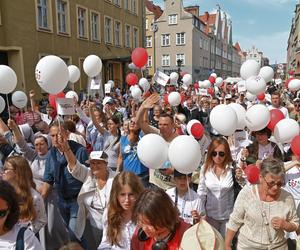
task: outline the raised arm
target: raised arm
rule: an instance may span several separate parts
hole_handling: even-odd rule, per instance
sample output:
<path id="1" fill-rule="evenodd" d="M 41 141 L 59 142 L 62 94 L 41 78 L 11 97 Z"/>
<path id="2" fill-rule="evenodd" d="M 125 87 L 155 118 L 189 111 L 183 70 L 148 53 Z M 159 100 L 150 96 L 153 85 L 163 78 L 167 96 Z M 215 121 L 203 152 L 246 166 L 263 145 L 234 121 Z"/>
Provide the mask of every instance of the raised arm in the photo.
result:
<path id="1" fill-rule="evenodd" d="M 94 125 L 97 129 L 102 135 L 106 132 L 106 130 L 103 126 L 102 127 L 96 119 L 93 109 L 94 107 L 95 109 L 95 103 L 90 102 L 88 108 L 89 106 L 89 110 L 90 116 Z"/>
<path id="2" fill-rule="evenodd" d="M 153 133 L 157 132 L 153 130 L 153 129 L 145 119 L 145 114 L 149 109 L 154 107 L 154 105 L 158 102 L 160 98 L 158 94 L 156 93 L 154 93 L 143 102 L 138 111 L 136 115 L 136 121 L 138 125 L 142 130 L 145 134 Z"/>
<path id="3" fill-rule="evenodd" d="M 35 99 L 35 94 L 34 90 L 30 90 L 29 93 L 30 102 L 31 106 L 33 112 L 35 112 L 39 113 L 40 115 L 40 111 L 38 110 L 36 111 L 35 108 L 35 101 L 34 97 Z"/>

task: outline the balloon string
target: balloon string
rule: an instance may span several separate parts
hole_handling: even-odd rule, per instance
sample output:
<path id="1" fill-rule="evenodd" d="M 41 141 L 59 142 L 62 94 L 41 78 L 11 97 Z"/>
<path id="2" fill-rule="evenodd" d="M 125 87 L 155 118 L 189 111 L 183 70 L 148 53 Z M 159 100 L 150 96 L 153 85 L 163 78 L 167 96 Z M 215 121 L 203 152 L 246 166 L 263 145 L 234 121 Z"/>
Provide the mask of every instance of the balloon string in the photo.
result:
<path id="1" fill-rule="evenodd" d="M 141 73 L 143 79 L 144 77 L 144 76 L 142 68 L 141 67 Z"/>
<path id="2" fill-rule="evenodd" d="M 189 182 L 188 175 L 186 175 L 187 186 L 188 188 L 189 200 L 192 202 L 191 192 Z M 192 204 L 192 203 L 191 202 L 191 204 Z"/>
<path id="3" fill-rule="evenodd" d="M 11 119 L 11 116 L 9 103 L 8 98 L 8 94 L 6 94 L 6 98 L 7 106 L 8 111 L 9 119 Z"/>

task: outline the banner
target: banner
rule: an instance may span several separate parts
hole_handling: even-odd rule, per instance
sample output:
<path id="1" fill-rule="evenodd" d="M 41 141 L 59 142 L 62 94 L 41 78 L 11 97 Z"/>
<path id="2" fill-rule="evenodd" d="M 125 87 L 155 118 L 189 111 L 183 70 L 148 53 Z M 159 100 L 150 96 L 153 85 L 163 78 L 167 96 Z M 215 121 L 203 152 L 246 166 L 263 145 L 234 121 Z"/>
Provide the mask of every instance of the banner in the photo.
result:
<path id="1" fill-rule="evenodd" d="M 170 77 L 162 72 L 161 71 L 157 71 L 154 76 L 153 78 L 154 82 L 156 82 L 161 85 L 163 86 L 167 86 L 166 85 L 168 82 Z"/>
<path id="2" fill-rule="evenodd" d="M 93 78 L 91 81 L 90 89 L 92 90 L 96 90 L 100 89 L 100 87 L 102 80 L 101 79 Z"/>
<path id="3" fill-rule="evenodd" d="M 75 114 L 74 100 L 71 98 L 58 98 L 56 99 L 57 113 L 59 115 L 71 115 Z"/>

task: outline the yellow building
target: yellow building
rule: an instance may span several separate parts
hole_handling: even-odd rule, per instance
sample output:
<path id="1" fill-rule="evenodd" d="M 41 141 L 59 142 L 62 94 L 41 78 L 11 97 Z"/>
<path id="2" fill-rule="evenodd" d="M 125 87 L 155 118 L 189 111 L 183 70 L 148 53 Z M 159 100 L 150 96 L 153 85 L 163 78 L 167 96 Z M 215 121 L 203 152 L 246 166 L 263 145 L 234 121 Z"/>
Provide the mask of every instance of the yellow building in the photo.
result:
<path id="1" fill-rule="evenodd" d="M 97 54 L 103 61 L 102 80 L 105 82 L 111 79 L 115 81 L 115 86 L 122 87 L 128 68 L 127 68 L 132 50 L 136 47 L 144 46 L 144 1 L 136 0 L 12 0 L 0 0 L 0 64 L 8 65 L 14 69 L 18 78 L 18 84 L 17 89 L 22 89 L 27 92 L 31 89 L 35 89 L 39 94 L 40 90 L 36 82 L 34 72 L 38 60 L 45 55 L 53 54 L 62 57 L 68 65 L 77 65 L 81 71 L 81 79 L 75 86 L 75 90 L 86 89 L 88 80 L 82 68 L 84 58 L 90 54 Z"/>

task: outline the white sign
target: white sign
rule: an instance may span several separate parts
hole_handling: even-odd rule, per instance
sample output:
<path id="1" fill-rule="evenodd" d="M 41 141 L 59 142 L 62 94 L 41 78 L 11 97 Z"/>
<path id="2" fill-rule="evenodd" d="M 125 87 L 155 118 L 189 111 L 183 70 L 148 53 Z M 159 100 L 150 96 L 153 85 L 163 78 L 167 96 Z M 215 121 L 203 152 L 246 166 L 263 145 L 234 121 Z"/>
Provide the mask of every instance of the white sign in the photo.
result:
<path id="1" fill-rule="evenodd" d="M 275 79 L 275 83 L 278 85 L 282 84 L 282 79 Z"/>
<path id="2" fill-rule="evenodd" d="M 58 98 L 56 99 L 57 113 L 60 115 L 71 115 L 75 114 L 74 100 L 70 98 Z"/>
<path id="3" fill-rule="evenodd" d="M 104 87 L 105 89 L 105 94 L 109 94 L 111 91 L 111 84 L 110 83 L 106 83 Z"/>
<path id="4" fill-rule="evenodd" d="M 207 89 L 198 89 L 197 95 L 205 96 L 209 96 L 208 95 Z"/>
<path id="5" fill-rule="evenodd" d="M 166 86 L 167 82 L 168 82 L 170 77 L 162 72 L 158 71 L 157 71 L 154 76 L 153 79 L 154 81 L 163 86 Z"/>
<path id="6" fill-rule="evenodd" d="M 95 90 L 100 89 L 101 81 L 102 83 L 101 79 L 94 78 L 91 80 L 91 86 L 90 84 L 91 87 L 89 88 Z"/>
<path id="7" fill-rule="evenodd" d="M 246 89 L 246 81 L 243 80 L 237 83 L 238 89 L 238 93 L 244 92 L 248 91 Z"/>

